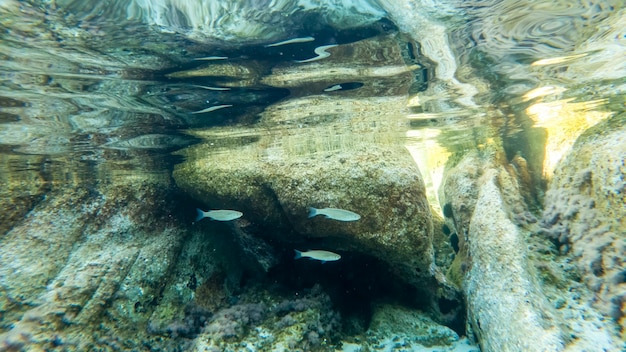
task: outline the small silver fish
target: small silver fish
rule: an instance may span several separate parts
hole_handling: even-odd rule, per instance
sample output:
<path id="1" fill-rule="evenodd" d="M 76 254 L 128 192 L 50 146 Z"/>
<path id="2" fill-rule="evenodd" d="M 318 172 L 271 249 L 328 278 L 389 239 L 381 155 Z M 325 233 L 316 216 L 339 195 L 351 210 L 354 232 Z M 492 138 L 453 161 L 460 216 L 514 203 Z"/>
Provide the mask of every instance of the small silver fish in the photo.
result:
<path id="1" fill-rule="evenodd" d="M 191 114 L 197 114 L 206 113 L 214 111 L 225 108 L 231 107 L 234 105 L 229 104 L 225 104 L 223 105 L 211 106 L 211 107 L 198 111 L 191 112 Z"/>
<path id="2" fill-rule="evenodd" d="M 311 207 L 309 209 L 309 213 L 308 217 L 311 218 L 318 215 L 323 215 L 327 218 L 345 222 L 352 221 L 356 221 L 360 219 L 360 215 L 350 211 L 341 209 L 333 208 L 328 208 L 318 209 Z"/>
<path id="3" fill-rule="evenodd" d="M 195 221 L 197 222 L 201 220 L 206 217 L 207 217 L 213 220 L 220 221 L 229 221 L 237 219 L 241 217 L 243 213 L 238 211 L 232 210 L 216 210 L 204 211 L 198 208 L 197 209 L 197 217 Z"/>
<path id="4" fill-rule="evenodd" d="M 215 87 L 207 86 L 195 85 L 191 85 L 194 87 L 210 90 L 217 91 L 226 91 L 231 90 L 231 88 L 225 87 Z"/>
<path id="5" fill-rule="evenodd" d="M 328 261 L 338 261 L 341 257 L 340 255 L 329 251 L 321 250 L 311 250 L 304 252 L 294 249 L 295 253 L 294 259 L 305 258 L 309 258 L 313 260 L 318 260 L 324 263 Z"/>
<path id="6" fill-rule="evenodd" d="M 315 38 L 308 36 L 307 37 L 295 38 L 282 41 L 270 44 L 264 45 L 264 47 L 275 47 L 290 44 L 299 43 L 303 43 L 313 41 L 315 40 Z"/>
<path id="7" fill-rule="evenodd" d="M 228 57 L 220 56 L 210 56 L 206 57 L 195 58 L 192 60 L 201 61 L 207 61 L 220 60 L 224 60 L 228 59 Z"/>

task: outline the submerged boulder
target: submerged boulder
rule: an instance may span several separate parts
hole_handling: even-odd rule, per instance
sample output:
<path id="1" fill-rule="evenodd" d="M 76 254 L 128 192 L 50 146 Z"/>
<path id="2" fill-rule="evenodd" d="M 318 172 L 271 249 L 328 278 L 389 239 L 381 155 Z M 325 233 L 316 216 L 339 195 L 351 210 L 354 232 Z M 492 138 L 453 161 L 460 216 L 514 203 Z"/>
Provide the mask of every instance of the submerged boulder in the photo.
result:
<path id="1" fill-rule="evenodd" d="M 402 134 L 407 128 L 401 116 L 406 108 L 406 94 L 413 80 L 413 66 L 405 64 L 400 47 L 392 35 L 330 48 L 333 54 L 324 60 L 305 64 L 288 64 L 276 68 L 261 81 L 279 87 L 289 87 L 297 96 L 268 107 L 253 127 L 216 128 L 193 132 L 207 142 L 184 150 L 186 161 L 176 167 L 174 177 L 179 187 L 210 208 L 228 208 L 242 211 L 246 220 L 263 229 L 257 233 L 262 237 L 304 250 L 319 249 L 357 252 L 375 257 L 389 264 L 400 276 L 413 283 L 432 276 L 433 253 L 431 212 L 426 198 L 424 184 L 417 166 L 402 144 Z M 320 217 L 308 218 L 308 207 L 322 208 L 329 207 L 349 210 L 362 216 L 358 221 L 342 222 Z M 342 83 L 360 80 L 359 84 L 345 85 L 356 89 L 342 90 Z M 356 68 L 336 71 L 342 66 Z M 392 74 L 393 89 L 388 88 Z M 324 91 L 335 84 L 339 88 Z"/>
<path id="2" fill-rule="evenodd" d="M 367 344 L 370 349 L 392 350 L 400 345 L 407 350 L 414 351 L 430 350 L 434 351 L 451 352 L 457 351 L 478 352 L 480 348 L 471 345 L 466 338 L 460 338 L 458 334 L 448 327 L 439 324 L 422 312 L 404 307 L 387 304 L 378 304 L 373 307 L 373 314 L 367 333 Z M 365 347 L 361 345 L 357 347 Z"/>
<path id="3" fill-rule="evenodd" d="M 144 343 L 152 343 L 146 332 L 146 326 L 159 301 L 170 296 L 163 290 L 173 281 L 170 277 L 185 238 L 185 227 L 177 224 L 172 194 L 168 191 L 169 179 L 158 177 L 119 177 L 116 184 L 103 182 L 99 186 L 83 184 L 52 190 L 33 207 L 25 217 L 0 238 L 0 313 L 4 319 L 0 326 L 0 350 L 27 350 L 67 349 L 71 350 L 132 349 Z"/>
<path id="4" fill-rule="evenodd" d="M 505 202 L 497 185 L 498 181 L 496 170 L 489 170 L 483 177 L 473 215 L 470 221 L 468 237 L 468 252 L 472 258 L 467 278 L 465 290 L 472 322 L 483 347 L 489 351 L 505 351 L 514 347 L 524 350 L 546 350 L 557 351 L 562 349 L 564 344 L 552 313 L 547 307 L 549 303 L 541 294 L 531 273 L 526 259 L 522 234 L 513 222 L 508 219 Z"/>
<path id="5" fill-rule="evenodd" d="M 600 124 L 586 132 L 579 138 L 571 151 L 556 167 L 554 178 L 550 181 L 545 201 L 545 208 L 540 224 L 540 232 L 558 245 L 561 253 L 572 257 L 584 282 L 594 292 L 593 306 L 606 316 L 617 321 L 621 328 L 623 339 L 626 335 L 626 262 L 623 257 L 626 252 L 626 168 L 624 164 L 626 157 L 626 129 L 618 117 Z"/>
<path id="6" fill-rule="evenodd" d="M 595 295 L 579 283 L 578 273 L 566 256 L 560 256 L 545 237 L 547 216 L 540 222 L 529 212 L 523 194 L 525 172 L 520 166 L 525 164 L 514 160 L 515 167 L 507 161 L 501 149 L 494 144 L 481 151 L 469 152 L 455 160 L 446 171 L 445 192 L 447 216 L 451 218 L 459 237 L 460 250 L 451 269 L 453 276 L 460 277 L 468 307 L 468 324 L 483 349 L 489 351 L 518 350 L 594 350 L 621 351 L 614 323 L 606 318 L 607 314 L 592 308 L 589 303 Z M 553 199 L 549 192 L 546 199 L 546 214 L 553 214 L 556 210 Z M 608 247 L 604 254 L 618 267 L 613 250 Z M 572 222 L 565 227 L 557 226 L 553 230 L 569 231 L 577 229 Z M 615 286 L 612 294 L 619 293 L 619 284 Z M 584 267 L 586 257 L 579 258 Z M 607 235 L 605 241 L 616 237 Z M 614 246 L 619 250 L 619 241 Z"/>
<path id="7" fill-rule="evenodd" d="M 213 208 L 225 207 L 241 210 L 247 220 L 269 229 L 264 238 L 283 241 L 295 246 L 323 245 L 325 250 L 355 251 L 373 256 L 393 265 L 404 276 L 414 278 L 428 276 L 433 254 L 431 241 L 432 231 L 430 210 L 425 198 L 425 191 L 417 168 L 404 148 L 389 146 L 384 148 L 362 145 L 348 151 L 284 157 L 275 160 L 250 158 L 250 149 L 242 148 L 227 154 L 210 154 L 206 145 L 194 148 L 193 153 L 205 157 L 188 160 L 177 168 L 175 173 L 178 185 L 199 200 Z M 362 219 L 352 222 L 341 222 L 321 217 L 308 218 L 308 207 L 331 207 L 349 210 L 359 214 Z"/>

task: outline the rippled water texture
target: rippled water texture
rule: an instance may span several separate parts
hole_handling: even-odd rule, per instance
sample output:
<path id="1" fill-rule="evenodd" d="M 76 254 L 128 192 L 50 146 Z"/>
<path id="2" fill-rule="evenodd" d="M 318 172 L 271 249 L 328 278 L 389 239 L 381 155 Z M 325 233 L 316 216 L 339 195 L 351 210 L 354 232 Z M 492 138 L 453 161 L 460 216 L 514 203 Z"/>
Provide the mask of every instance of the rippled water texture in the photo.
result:
<path id="1" fill-rule="evenodd" d="M 511 303 L 521 291 L 531 298 L 519 298 L 520 334 L 556 350 L 586 350 L 596 338 L 600 347 L 617 351 L 626 334 L 624 179 L 626 103 L 626 3 L 622 1 L 478 1 L 360 0 L 356 1 L 82 0 L 32 1 L 0 0 L 0 261 L 0 350 L 27 350 L 30 345 L 53 350 L 137 349 L 160 350 L 215 348 L 225 350 L 253 335 L 260 340 L 255 348 L 318 349 L 383 348 L 400 339 L 413 346 L 440 343 L 494 351 L 510 348 L 491 336 L 516 330 L 498 330 L 498 319 L 480 309 L 491 305 L 496 316 L 507 299 L 486 302 L 478 298 L 502 293 L 481 280 L 511 284 Z M 338 250 L 345 266 L 333 274 L 333 262 L 313 271 L 293 264 L 293 248 Z M 306 217 L 308 207 L 344 207 L 359 214 L 359 222 L 335 225 Z M 228 226 L 206 220 L 193 224 L 196 208 L 223 208 L 242 210 L 244 217 Z M 430 339 L 410 337 L 414 328 L 437 325 Z M 531 334 L 536 320 L 545 328 L 540 338 Z M 477 264 L 503 271 L 491 278 Z M 592 316 L 577 329 L 575 314 Z M 268 282 L 251 289 L 257 277 L 269 278 Z M 475 243 L 489 243 L 499 240 L 492 251 Z M 290 289 L 302 296 L 283 301 Z M 391 315 L 403 322 L 388 328 Z M 292 337 L 277 334 L 297 329 Z M 489 197 L 492 187 L 502 196 Z M 501 255 L 490 263 L 488 253 Z"/>

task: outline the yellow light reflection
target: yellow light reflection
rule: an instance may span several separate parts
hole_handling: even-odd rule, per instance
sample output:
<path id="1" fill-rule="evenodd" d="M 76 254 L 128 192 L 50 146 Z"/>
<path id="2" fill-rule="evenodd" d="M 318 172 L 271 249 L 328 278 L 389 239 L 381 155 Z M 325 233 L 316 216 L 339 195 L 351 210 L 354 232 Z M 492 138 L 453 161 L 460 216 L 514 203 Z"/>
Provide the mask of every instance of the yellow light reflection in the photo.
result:
<path id="1" fill-rule="evenodd" d="M 558 86 L 543 86 L 545 87 L 540 87 L 533 89 L 529 91 L 523 95 L 523 101 L 528 101 L 540 97 L 562 93 L 566 91 L 566 89 L 562 87 Z"/>
<path id="2" fill-rule="evenodd" d="M 419 130 L 411 130 L 407 131 L 407 143 L 405 146 L 418 166 L 422 175 L 426 188 L 426 192 L 427 198 L 433 210 L 439 212 L 442 217 L 443 215 L 438 196 L 438 190 L 442 183 L 445 164 L 451 154 L 447 149 L 443 147 L 437 142 L 436 138 L 441 132 L 436 129 L 421 129 Z"/>
<path id="3" fill-rule="evenodd" d="M 407 103 L 407 107 L 416 107 L 421 106 L 420 98 L 419 95 L 415 95 L 411 97 L 410 97 Z"/>
<path id="4" fill-rule="evenodd" d="M 586 130 L 608 117 L 613 113 L 594 110 L 598 107 L 606 103 L 607 99 L 573 103 L 574 98 L 569 98 L 551 102 L 545 102 L 534 104 L 528 107 L 526 111 L 529 117 L 535 122 L 535 126 L 544 128 L 547 133 L 547 139 L 545 149 L 545 156 L 543 166 L 545 179 L 550 179 L 557 164 L 562 158 L 572 147 L 578 137 Z"/>
<path id="5" fill-rule="evenodd" d="M 531 66 L 542 66 L 556 64 L 564 63 L 578 58 L 584 57 L 588 55 L 587 53 L 583 53 L 585 54 L 580 54 L 567 56 L 551 58 L 544 59 L 538 60 L 532 63 Z"/>

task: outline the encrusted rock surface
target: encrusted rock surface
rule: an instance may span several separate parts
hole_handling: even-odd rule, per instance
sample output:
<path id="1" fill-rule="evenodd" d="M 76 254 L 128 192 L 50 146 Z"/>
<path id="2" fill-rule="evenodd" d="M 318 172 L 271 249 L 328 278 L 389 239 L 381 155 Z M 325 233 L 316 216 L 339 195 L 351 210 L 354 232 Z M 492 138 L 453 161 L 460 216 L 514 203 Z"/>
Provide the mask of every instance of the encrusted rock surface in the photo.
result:
<path id="1" fill-rule="evenodd" d="M 124 342 L 133 333 L 146 337 L 145 328 L 156 303 L 162 298 L 161 288 L 176 262 L 185 230 L 177 225 L 172 216 L 175 212 L 168 203 L 167 180 L 144 178 L 128 178 L 126 184 L 102 184 L 98 187 L 79 186 L 51 191 L 26 216 L 1 238 L 0 255 L 0 310 L 4 319 L 0 331 L 0 349 L 5 348 L 9 350 L 63 348 L 78 350 L 91 350 L 103 346 L 133 347 L 140 341 Z"/>
<path id="2" fill-rule="evenodd" d="M 546 350 L 555 351 L 562 350 L 564 343 L 550 311 L 546 309 L 548 305 L 529 271 L 524 248 L 524 241 L 515 224 L 509 220 L 504 201 L 496 183 L 497 171 L 489 170 L 484 174 L 473 215 L 470 221 L 468 237 L 468 251 L 471 263 L 465 288 L 471 320 L 483 348 L 488 351 L 505 351 L 517 348 L 524 350 Z"/>
<path id="3" fill-rule="evenodd" d="M 545 209 L 540 224 L 540 232 L 558 245 L 562 254 L 573 258 L 583 281 L 595 294 L 592 304 L 606 316 L 619 322 L 621 329 L 622 338 L 626 337 L 626 261 L 624 257 L 626 250 L 626 154 L 626 129 L 617 117 L 588 130 L 577 142 L 569 154 L 557 167 L 554 178 L 550 181 L 545 201 Z"/>
<path id="4" fill-rule="evenodd" d="M 419 311 L 400 306 L 385 304 L 378 304 L 373 309 L 372 319 L 368 331 L 366 332 L 369 348 L 375 351 L 380 350 L 385 351 L 400 345 L 405 349 L 412 351 L 434 351 L 451 352 L 455 351 L 478 352 L 478 347 L 471 346 L 466 339 L 461 339 L 456 332 L 445 326 L 440 325 Z"/>
<path id="5" fill-rule="evenodd" d="M 484 351 L 533 350 L 573 351 L 599 349 L 618 352 L 621 348 L 613 318 L 607 312 L 603 314 L 589 307 L 594 295 L 578 282 L 577 270 L 563 257 L 558 256 L 556 251 L 540 234 L 546 231 L 526 209 L 523 196 L 523 171 L 518 160 L 516 168 L 512 168 L 494 144 L 481 151 L 468 152 L 447 170 L 445 193 L 447 215 L 452 218 L 459 235 L 461 248 L 450 271 L 456 279 L 460 276 L 468 307 L 468 320 Z"/>
<path id="6" fill-rule="evenodd" d="M 24 157 L 0 155 L 0 162 L 3 166 L 2 172 L 0 172 L 0 210 L 0 238 L 11 229 L 13 225 L 20 221 L 44 195 L 48 188 L 46 182 L 45 177 L 39 169 L 33 169 L 29 166 L 39 164 L 43 158 L 39 156 L 29 157 L 26 161 Z"/>
<path id="7" fill-rule="evenodd" d="M 403 275 L 417 277 L 430 276 L 429 267 L 432 262 L 432 254 L 430 210 L 424 196 L 424 190 L 417 168 L 407 153 L 400 147 L 370 148 L 360 146 L 354 150 L 265 161 L 248 159 L 236 150 L 226 156 L 203 153 L 206 147 L 200 147 L 194 151 L 196 155 L 204 154 L 203 159 L 189 160 L 178 168 L 175 173 L 178 185 L 211 208 L 231 208 L 243 211 L 247 220 L 262 224 L 273 231 L 264 236 L 296 244 L 306 243 L 312 239 L 323 239 L 327 250 L 355 251 L 371 255 L 391 264 Z M 321 217 L 309 219 L 307 209 L 310 205 L 318 208 L 329 207 L 347 209 L 361 214 L 361 220 L 354 222 L 339 222 Z"/>
<path id="8" fill-rule="evenodd" d="M 334 47 L 330 59 L 303 65 L 286 65 L 277 68 L 261 81 L 279 87 L 289 87 L 297 96 L 268 107 L 255 126 L 224 129 L 217 128 L 194 132 L 208 141 L 184 151 L 186 161 L 175 168 L 174 175 L 177 185 L 210 208 L 231 208 L 243 211 L 245 219 L 266 229 L 262 235 L 265 239 L 278 240 L 291 245 L 322 245 L 324 250 L 353 251 L 372 256 L 390 264 L 399 276 L 414 284 L 433 276 L 432 220 L 423 182 L 416 164 L 401 143 L 400 137 L 406 126 L 402 119 L 407 91 L 412 82 L 411 67 L 407 66 L 393 37 L 387 36 Z M 340 222 L 319 217 L 307 219 L 308 207 L 329 207 L 346 209 L 361 214 L 361 220 L 353 222 Z M 343 83 L 340 79 L 361 81 L 362 86 L 355 90 L 323 92 L 323 88 Z M 337 67 L 353 67 L 357 69 L 337 75 Z M 392 70 L 395 84 L 391 87 L 386 83 Z M 317 94 L 300 96 L 310 88 Z"/>

